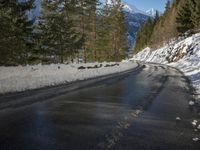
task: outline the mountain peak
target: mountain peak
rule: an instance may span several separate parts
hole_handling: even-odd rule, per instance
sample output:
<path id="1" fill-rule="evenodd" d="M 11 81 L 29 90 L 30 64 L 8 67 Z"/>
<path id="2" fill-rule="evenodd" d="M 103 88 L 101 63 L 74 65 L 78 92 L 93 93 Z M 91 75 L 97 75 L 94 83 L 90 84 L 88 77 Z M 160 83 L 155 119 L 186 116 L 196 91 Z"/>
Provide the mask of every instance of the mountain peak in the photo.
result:
<path id="1" fill-rule="evenodd" d="M 123 6 L 124 11 L 131 13 L 141 13 L 139 14 L 149 15 L 144 11 L 138 9 L 138 8 L 133 5 L 129 4 L 125 2 L 124 1 Z"/>

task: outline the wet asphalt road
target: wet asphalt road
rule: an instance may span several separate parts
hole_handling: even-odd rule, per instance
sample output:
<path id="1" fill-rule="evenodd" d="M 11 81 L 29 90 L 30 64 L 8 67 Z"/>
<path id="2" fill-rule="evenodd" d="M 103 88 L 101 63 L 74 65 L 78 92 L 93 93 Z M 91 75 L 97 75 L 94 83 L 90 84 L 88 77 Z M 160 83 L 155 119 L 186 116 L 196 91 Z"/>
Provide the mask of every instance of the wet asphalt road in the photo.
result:
<path id="1" fill-rule="evenodd" d="M 169 67 L 152 64 L 141 65 L 135 70 L 119 75 L 93 81 L 80 82 L 73 85 L 62 86 L 18 93 L 5 95 L 0 96 L 0 150 L 110 150 L 108 149 L 117 150 L 200 150 L 200 142 L 194 142 L 192 138 L 200 136 L 200 132 L 195 132 L 190 122 L 196 117 L 196 112 L 189 110 L 188 105 L 188 101 L 193 99 L 192 94 L 192 90 L 186 78 L 177 70 Z M 176 121 L 176 117 L 180 117 L 182 121 Z"/>

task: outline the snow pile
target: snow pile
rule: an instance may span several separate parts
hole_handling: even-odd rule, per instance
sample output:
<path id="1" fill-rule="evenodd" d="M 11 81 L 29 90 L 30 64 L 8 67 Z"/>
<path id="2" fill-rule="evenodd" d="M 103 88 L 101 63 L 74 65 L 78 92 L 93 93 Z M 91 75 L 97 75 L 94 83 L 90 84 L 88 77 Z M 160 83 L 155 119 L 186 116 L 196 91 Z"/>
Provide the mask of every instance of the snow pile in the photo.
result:
<path id="1" fill-rule="evenodd" d="M 143 61 L 148 62 L 153 62 L 162 64 L 166 64 L 177 68 L 183 72 L 187 76 L 188 76 L 191 81 L 196 89 L 197 95 L 200 99 L 200 49 L 200 33 L 199 33 L 187 38 L 181 37 L 176 40 L 174 40 L 168 44 L 166 46 L 159 49 L 155 50 L 148 48 L 145 49 L 133 57 L 132 59 L 135 60 Z"/>
<path id="2" fill-rule="evenodd" d="M 41 65 L 29 66 L 7 67 L 0 67 L 0 93 L 6 93 L 11 92 L 22 91 L 30 89 L 34 89 L 43 87 L 47 86 L 51 86 L 55 85 L 62 84 L 79 80 L 83 80 L 111 74 L 126 71 L 134 68 L 137 67 L 137 64 L 130 62 L 113 63 L 109 63 L 103 62 L 105 63 L 99 63 L 77 64 L 71 64 L 67 65 L 63 64 Z"/>

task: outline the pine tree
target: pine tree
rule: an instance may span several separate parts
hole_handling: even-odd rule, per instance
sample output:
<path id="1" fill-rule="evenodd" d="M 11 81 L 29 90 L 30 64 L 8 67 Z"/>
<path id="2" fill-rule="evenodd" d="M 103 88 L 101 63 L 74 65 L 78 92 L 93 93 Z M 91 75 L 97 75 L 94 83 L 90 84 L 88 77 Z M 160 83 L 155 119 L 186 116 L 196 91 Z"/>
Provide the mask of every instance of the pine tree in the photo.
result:
<path id="1" fill-rule="evenodd" d="M 154 24 L 155 24 L 159 21 L 160 15 L 158 10 L 156 10 L 156 12 L 154 20 Z"/>
<path id="2" fill-rule="evenodd" d="M 177 28 L 178 32 L 183 33 L 193 28 L 194 26 L 191 18 L 192 16 L 191 6 L 189 2 L 187 1 L 185 5 L 182 7 L 178 13 L 176 20 L 177 24 Z"/>
<path id="3" fill-rule="evenodd" d="M 86 3 L 85 12 L 85 44 L 85 60 L 94 61 L 96 60 L 97 56 L 96 44 L 97 36 L 97 7 L 99 3 L 98 0 L 86 0 L 85 3 Z"/>
<path id="4" fill-rule="evenodd" d="M 179 4 L 181 0 L 173 0 L 173 6 L 177 7 Z"/>
<path id="5" fill-rule="evenodd" d="M 165 13 L 169 11 L 168 10 L 170 9 L 171 4 L 170 0 L 167 0 L 165 8 Z"/>
<path id="6" fill-rule="evenodd" d="M 97 24 L 97 37 L 96 44 L 97 56 L 97 60 L 100 61 L 111 60 L 111 56 L 112 56 L 111 52 L 112 46 L 110 35 L 111 28 L 110 23 L 110 17 L 109 19 L 110 11 L 110 6 L 106 3 L 103 7 L 98 15 Z"/>
<path id="7" fill-rule="evenodd" d="M 68 15 L 69 15 L 67 11 L 65 6 L 60 5 L 59 1 L 55 1 L 43 0 L 43 4 L 42 15 L 40 18 L 39 23 L 39 28 L 38 26 L 40 39 L 39 44 L 41 48 L 41 51 L 44 57 L 43 61 L 50 61 L 63 63 L 65 59 L 65 57 L 69 57 L 76 49 L 80 48 L 82 44 L 82 40 L 78 35 L 73 28 L 73 22 L 69 19 Z"/>
<path id="8" fill-rule="evenodd" d="M 102 10 L 98 12 L 97 22 L 96 35 L 96 56 L 98 61 L 118 61 L 122 59 L 126 56 L 127 49 L 127 38 L 125 25 L 125 21 L 124 14 L 122 10 L 122 5 L 120 0 L 119 0 L 117 1 L 116 1 L 111 4 L 106 3 L 101 9 Z"/>
<path id="9" fill-rule="evenodd" d="M 116 49 L 116 58 L 114 58 L 118 61 L 119 61 L 124 58 L 126 57 L 127 49 L 128 49 L 127 32 L 125 24 L 125 17 L 123 12 L 123 8 L 122 1 L 120 0 L 116 0 L 117 3 L 115 7 L 116 15 L 116 27 L 114 28 L 117 28 L 117 32 Z"/>
<path id="10" fill-rule="evenodd" d="M 146 47 L 150 44 L 151 40 L 152 33 L 155 25 L 155 21 L 152 20 L 152 18 L 148 18 L 148 19 L 141 28 L 137 34 L 136 39 L 136 44 L 134 49 L 134 53 L 138 53 L 141 50 Z"/>
<path id="11" fill-rule="evenodd" d="M 97 21 L 96 14 L 96 9 L 98 2 L 98 0 L 60 0 L 65 3 L 66 10 L 70 11 L 69 17 L 72 21 L 76 30 L 76 31 L 80 33 L 84 41 L 82 47 L 79 51 L 84 58 L 85 62 L 89 59 L 93 59 L 94 58 L 95 50 L 94 48 L 96 35 L 96 19 Z"/>
<path id="12" fill-rule="evenodd" d="M 128 48 L 127 43 L 126 30 L 125 25 L 125 21 L 124 14 L 122 8 L 123 7 L 122 4 L 121 0 L 116 0 L 108 7 L 110 7 L 108 13 L 106 17 L 109 30 L 107 33 L 109 36 L 109 41 L 108 39 L 109 45 L 110 48 L 111 46 L 110 52 L 109 50 L 110 59 L 116 61 L 118 61 L 122 59 L 126 56 L 126 52 Z"/>
<path id="13" fill-rule="evenodd" d="M 34 8 L 34 0 L 21 1 L 15 0 L 5 1 L 7 0 L 2 0 L 0 3 L 0 23 L 1 21 L 0 28 L 0 55 L 3 56 L 0 61 L 0 64 L 7 65 L 12 65 L 23 64 L 28 63 L 29 56 L 31 55 L 31 51 L 29 50 L 32 48 L 33 36 L 32 38 L 33 24 L 34 20 L 30 20 L 27 15 L 27 12 Z"/>
<path id="14" fill-rule="evenodd" d="M 192 12 L 191 15 L 191 19 L 194 26 L 196 28 L 200 27 L 200 1 L 198 0 L 191 0 L 189 1 L 191 12 Z"/>
<path id="15" fill-rule="evenodd" d="M 71 20 L 73 24 L 73 28 L 82 38 L 82 47 L 78 50 L 76 50 L 80 53 L 75 55 L 77 55 L 77 57 L 82 57 L 86 63 L 86 61 L 95 61 L 97 58 L 97 51 L 96 47 L 97 43 L 97 17 L 97 7 L 99 3 L 99 1 L 97 0 L 59 0 L 60 5 L 64 6 L 63 9 L 65 9 L 69 21 L 70 20 Z"/>

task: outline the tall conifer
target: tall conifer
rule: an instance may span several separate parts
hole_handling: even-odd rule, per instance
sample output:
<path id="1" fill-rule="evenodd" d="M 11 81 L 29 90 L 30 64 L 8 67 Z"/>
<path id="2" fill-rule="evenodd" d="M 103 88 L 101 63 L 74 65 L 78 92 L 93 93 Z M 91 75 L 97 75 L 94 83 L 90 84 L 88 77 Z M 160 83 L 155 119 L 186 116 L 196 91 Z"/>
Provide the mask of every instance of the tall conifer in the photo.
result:
<path id="1" fill-rule="evenodd" d="M 15 0 L 2 0 L 0 3 L 0 56 L 4 56 L 0 59 L 0 64 L 12 65 L 15 64 L 23 64 L 28 63 L 29 56 L 31 55 L 31 51 L 33 39 L 32 34 L 33 28 L 33 24 L 34 20 L 32 20 L 28 17 L 27 12 L 34 8 L 34 0 L 21 1 Z"/>
<path id="2" fill-rule="evenodd" d="M 176 20 L 177 24 L 177 28 L 178 32 L 184 33 L 185 32 L 194 27 L 191 17 L 193 12 L 191 10 L 191 6 L 188 0 L 185 5 L 182 7 L 178 13 Z"/>

